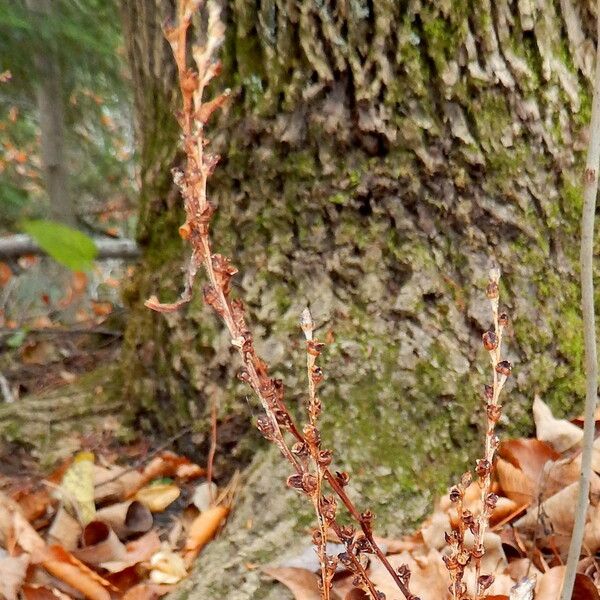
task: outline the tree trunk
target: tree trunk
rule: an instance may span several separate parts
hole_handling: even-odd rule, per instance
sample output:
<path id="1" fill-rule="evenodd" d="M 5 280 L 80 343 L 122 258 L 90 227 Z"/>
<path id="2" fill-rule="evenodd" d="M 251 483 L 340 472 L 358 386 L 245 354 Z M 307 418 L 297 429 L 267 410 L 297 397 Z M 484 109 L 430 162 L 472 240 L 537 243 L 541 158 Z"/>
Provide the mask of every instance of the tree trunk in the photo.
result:
<path id="1" fill-rule="evenodd" d="M 45 187 L 50 203 L 50 215 L 53 219 L 74 227 L 78 226 L 75 206 L 69 191 L 69 182 L 64 157 L 65 122 L 64 115 L 64 98 L 60 65 L 54 48 L 55 40 L 49 46 L 35 50 L 36 82 L 36 96 L 39 114 L 41 153 Z M 27 7 L 31 11 L 32 17 L 40 22 L 51 14 L 52 4 L 50 0 L 27 0 Z"/>
<path id="2" fill-rule="evenodd" d="M 291 405 L 303 396 L 305 387 L 298 317 L 308 303 L 317 321 L 336 338 L 321 361 L 327 380 L 322 393 L 326 443 L 335 447 L 338 463 L 355 475 L 355 490 L 367 497 L 382 526 L 397 531 L 426 512 L 432 495 L 464 468 L 478 445 L 482 421 L 479 392 L 489 367 L 479 337 L 491 322 L 482 290 L 491 256 L 503 269 L 502 302 L 514 320 L 507 345 L 516 373 L 508 390 L 504 436 L 531 426 L 530 407 L 534 394 L 541 394 L 559 414 L 576 410 L 583 395 L 581 322 L 576 267 L 580 185 L 576 175 L 590 109 L 589 81 L 593 70 L 593 21 L 588 2 L 435 1 L 317 2 L 310 0 L 231 1 L 227 5 L 228 33 L 221 86 L 231 85 L 235 95 L 228 113 L 212 129 L 213 142 L 224 158 L 210 184 L 211 197 L 219 204 L 214 233 L 218 250 L 232 255 L 241 272 L 236 284 L 249 307 L 262 354 L 285 379 Z M 132 310 L 124 354 L 123 388 L 142 423 L 170 430 L 203 415 L 206 400 L 216 394 L 221 401 L 221 415 L 255 412 L 245 390 L 236 384 L 228 346 L 217 321 L 201 305 L 200 293 L 184 312 L 164 317 L 143 309 L 143 300 L 155 292 L 166 302 L 180 291 L 184 246 L 176 234 L 182 211 L 169 179 L 178 136 L 171 114 L 176 103 L 172 64 L 158 24 L 162 18 L 152 0 L 124 0 L 125 21 L 142 137 L 142 195 L 139 243 L 145 255 L 126 295 Z M 262 495 L 283 485 L 262 473 Z M 402 503 L 403 514 L 389 510 Z"/>

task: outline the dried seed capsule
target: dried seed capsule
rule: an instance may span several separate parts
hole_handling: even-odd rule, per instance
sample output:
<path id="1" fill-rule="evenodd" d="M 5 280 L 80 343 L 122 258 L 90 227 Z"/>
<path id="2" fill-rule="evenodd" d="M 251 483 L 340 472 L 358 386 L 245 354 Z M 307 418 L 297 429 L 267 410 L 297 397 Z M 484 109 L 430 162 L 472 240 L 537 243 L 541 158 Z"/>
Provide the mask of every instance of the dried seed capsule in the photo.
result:
<path id="1" fill-rule="evenodd" d="M 303 489 L 303 484 L 302 480 L 303 478 L 301 474 L 293 474 L 288 477 L 287 481 L 287 485 L 292 488 L 294 489 L 301 490 Z"/>
<path id="2" fill-rule="evenodd" d="M 309 444 L 318 446 L 320 443 L 320 436 L 317 428 L 312 425 L 307 424 L 303 429 L 305 439 Z"/>
<path id="3" fill-rule="evenodd" d="M 491 470 L 491 466 L 490 462 L 486 459 L 478 459 L 476 462 L 476 472 L 479 477 L 483 478 L 490 474 Z"/>
<path id="4" fill-rule="evenodd" d="M 486 407 L 487 416 L 489 420 L 495 423 L 498 421 L 501 415 L 502 408 L 501 405 L 488 403 Z"/>
<path id="5" fill-rule="evenodd" d="M 350 479 L 350 475 L 346 472 L 342 472 L 336 471 L 336 479 L 341 486 L 344 487 L 349 484 Z"/>
<path id="6" fill-rule="evenodd" d="M 461 485 L 465 488 L 466 488 L 471 484 L 472 480 L 472 474 L 469 472 L 465 472 L 461 477 Z"/>
<path id="7" fill-rule="evenodd" d="M 487 286 L 486 289 L 486 295 L 488 299 L 493 300 L 498 298 L 499 296 L 499 287 L 497 282 L 495 281 L 490 281 Z"/>
<path id="8" fill-rule="evenodd" d="M 331 464 L 333 455 L 331 450 L 320 450 L 318 456 L 318 461 L 321 466 L 327 466 Z"/>
<path id="9" fill-rule="evenodd" d="M 455 503 L 462 499 L 463 495 L 461 491 L 455 486 L 455 487 L 451 488 L 449 495 L 449 498 L 451 502 Z"/>
<path id="10" fill-rule="evenodd" d="M 494 389 L 492 385 L 485 384 L 484 387 L 484 396 L 486 400 L 492 400 L 493 398 Z"/>
<path id="11" fill-rule="evenodd" d="M 482 592 L 489 588 L 493 583 L 495 579 L 494 575 L 490 574 L 486 575 L 481 575 L 478 580 L 478 584 L 480 592 Z"/>
<path id="12" fill-rule="evenodd" d="M 461 519 L 465 525 L 465 526 L 469 527 L 474 521 L 474 517 L 471 511 L 469 510 L 464 510 L 461 515 Z"/>
<path id="13" fill-rule="evenodd" d="M 308 473 L 304 473 L 302 477 L 302 488 L 305 492 L 309 494 L 315 491 L 317 487 L 317 478 L 312 474 Z"/>
<path id="14" fill-rule="evenodd" d="M 497 364 L 495 368 L 496 372 L 502 375 L 504 375 L 508 377 L 511 373 L 512 369 L 512 366 L 510 362 L 506 360 L 503 360 Z"/>
<path id="15" fill-rule="evenodd" d="M 498 322 L 501 327 L 505 327 L 508 326 L 509 322 L 509 317 L 507 313 L 504 312 L 500 314 L 498 318 Z"/>
<path id="16" fill-rule="evenodd" d="M 270 418 L 263 416 L 258 417 L 256 425 L 259 431 L 265 438 L 269 440 L 273 439 L 274 430 L 275 430 L 274 426 Z"/>
<path id="17" fill-rule="evenodd" d="M 410 569 L 407 564 L 403 564 L 398 567 L 397 572 L 399 576 L 406 585 L 408 584 L 411 576 L 411 572 Z"/>
<path id="18" fill-rule="evenodd" d="M 292 452 L 293 453 L 298 456 L 306 456 L 308 453 L 308 449 L 306 445 L 302 442 L 297 442 L 292 446 L 291 450 Z"/>
<path id="19" fill-rule="evenodd" d="M 482 337 L 483 344 L 486 350 L 491 351 L 495 350 L 498 346 L 498 339 L 496 334 L 494 330 L 489 330 L 483 334 Z"/>
<path id="20" fill-rule="evenodd" d="M 496 506 L 498 501 L 498 497 L 495 493 L 491 493 L 486 496 L 485 503 L 487 507 L 491 510 L 493 510 Z"/>

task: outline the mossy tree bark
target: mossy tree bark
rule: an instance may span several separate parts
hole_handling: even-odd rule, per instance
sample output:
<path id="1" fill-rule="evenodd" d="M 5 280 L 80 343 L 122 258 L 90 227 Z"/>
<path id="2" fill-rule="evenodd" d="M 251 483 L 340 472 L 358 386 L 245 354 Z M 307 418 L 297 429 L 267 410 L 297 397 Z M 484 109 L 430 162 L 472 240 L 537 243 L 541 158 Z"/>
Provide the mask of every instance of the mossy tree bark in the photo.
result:
<path id="1" fill-rule="evenodd" d="M 346 2 L 232 0 L 225 5 L 228 25 L 223 82 L 235 90 L 231 109 L 213 128 L 213 139 L 224 158 L 209 187 L 219 213 L 213 230 L 218 250 L 232 255 L 241 272 L 237 284 L 250 309 L 262 352 L 288 384 L 290 403 L 299 402 L 305 386 L 297 321 L 302 307 L 309 303 L 317 321 L 336 336 L 322 362 L 328 379 L 323 391 L 327 443 L 335 448 L 340 462 L 357 474 L 357 489 L 378 474 L 385 482 L 373 508 L 385 512 L 385 503 L 402 495 L 413 517 L 426 509 L 431 493 L 447 483 L 448 474 L 463 469 L 479 434 L 479 391 L 489 364 L 480 347 L 480 333 L 490 325 L 482 290 L 490 255 L 503 268 L 503 300 L 514 320 L 507 348 L 516 368 L 506 407 L 508 430 L 530 426 L 530 402 L 538 392 L 560 412 L 571 411 L 583 396 L 581 329 L 576 264 L 580 189 L 577 167 L 590 109 L 589 83 L 593 68 L 593 18 L 587 2 L 389 0 Z M 123 360 L 124 389 L 141 420 L 170 430 L 204 415 L 205 400 L 217 393 L 223 412 L 248 411 L 221 327 L 201 305 L 200 293 L 185 311 L 164 317 L 143 309 L 143 299 L 156 292 L 165 301 L 179 294 L 184 246 L 176 234 L 181 216 L 168 172 L 175 162 L 174 93 L 173 68 L 158 26 L 166 3 L 150 0 L 123 0 L 128 44 L 135 84 L 142 148 L 142 193 L 139 241 L 146 254 L 128 291 L 131 314 Z"/>

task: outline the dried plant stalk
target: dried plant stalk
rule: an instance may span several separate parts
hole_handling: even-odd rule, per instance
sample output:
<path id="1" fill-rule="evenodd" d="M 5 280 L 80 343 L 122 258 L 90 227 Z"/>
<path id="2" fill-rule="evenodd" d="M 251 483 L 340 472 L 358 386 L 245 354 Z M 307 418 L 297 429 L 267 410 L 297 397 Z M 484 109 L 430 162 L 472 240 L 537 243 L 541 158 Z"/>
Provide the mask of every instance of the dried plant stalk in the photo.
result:
<path id="1" fill-rule="evenodd" d="M 475 570 L 475 600 L 481 599 L 494 580 L 493 574 L 481 574 L 481 560 L 485 553 L 484 540 L 491 514 L 497 503 L 498 497 L 490 491 L 494 457 L 499 444 L 495 429 L 501 415 L 500 394 L 512 369 L 511 363 L 501 357 L 503 332 L 509 321 L 508 314 L 499 312 L 499 288 L 500 270 L 492 267 L 486 293 L 490 302 L 493 319 L 493 327 L 482 335 L 483 346 L 489 353 L 492 368 L 493 384 L 484 386 L 484 396 L 487 418 L 483 458 L 477 460 L 476 472 L 481 490 L 480 502 L 481 508 L 477 517 L 463 507 L 464 493 L 472 480 L 471 473 L 464 473 L 460 483 L 451 490 L 450 499 L 457 505 L 458 525 L 450 533 L 446 534 L 446 540 L 450 548 L 450 553 L 443 557 L 451 579 L 450 591 L 454 600 L 468 600 L 470 597 L 464 581 L 465 569 L 472 562 Z M 465 534 L 468 529 L 473 535 L 475 540 L 469 548 L 465 541 Z"/>
<path id="2" fill-rule="evenodd" d="M 267 364 L 256 354 L 252 335 L 246 323 L 244 306 L 241 300 L 231 298 L 231 279 L 238 272 L 227 257 L 212 252 L 209 228 L 214 208 L 207 198 L 207 182 L 220 157 L 205 150 L 208 143 L 203 128 L 213 112 L 227 101 L 228 90 L 209 101 L 202 100 L 206 86 L 220 72 L 220 64 L 213 56 L 224 40 L 224 28 L 219 16 L 219 9 L 215 3 L 208 2 L 208 23 L 206 45 L 192 49 L 196 69 L 187 67 L 186 48 L 187 32 L 194 12 L 200 4 L 199 0 L 179 0 L 176 24 L 165 29 L 165 34 L 172 48 L 177 66 L 183 106 L 178 118 L 183 134 L 183 147 L 186 159 L 184 170 L 174 172 L 174 180 L 180 188 L 184 201 L 186 220 L 179 230 L 181 237 L 189 241 L 192 251 L 186 274 L 184 291 L 178 301 L 166 305 L 153 296 L 145 303 L 147 307 L 160 312 L 172 312 L 190 300 L 196 274 L 203 267 L 209 279 L 204 289 L 204 299 L 222 319 L 229 332 L 232 345 L 237 349 L 243 365 L 239 378 L 254 389 L 265 413 L 257 419 L 257 427 L 264 437 L 274 443 L 292 466 L 294 472 L 288 479 L 289 486 L 309 496 L 313 501 L 319 522 L 318 540 L 319 556 L 322 563 L 322 594 L 326 599 L 336 560 L 326 554 L 326 532 L 331 527 L 346 547 L 346 552 L 338 558 L 355 572 L 356 582 L 376 600 L 384 600 L 385 595 L 373 587 L 360 560 L 361 553 L 375 553 L 407 600 L 419 600 L 409 592 L 408 584 L 410 574 L 407 568 L 395 571 L 373 538 L 372 528 L 373 514 L 369 511 L 359 512 L 344 489 L 350 477 L 345 473 L 332 473 L 328 466 L 332 459 L 332 452 L 321 448 L 317 419 L 321 407 L 315 390 L 322 376 L 314 362 L 322 347 L 313 339 L 307 339 L 309 382 L 308 422 L 301 432 L 294 422 L 284 402 L 283 381 L 269 377 Z M 333 496 L 323 496 L 322 487 L 326 481 L 362 530 L 359 534 L 352 528 L 340 526 L 336 519 L 337 504 Z M 295 441 L 291 449 L 283 433 L 289 433 Z M 308 457 L 315 463 L 316 475 L 310 471 Z M 305 322 L 305 335 L 309 328 L 312 336 L 312 326 Z"/>

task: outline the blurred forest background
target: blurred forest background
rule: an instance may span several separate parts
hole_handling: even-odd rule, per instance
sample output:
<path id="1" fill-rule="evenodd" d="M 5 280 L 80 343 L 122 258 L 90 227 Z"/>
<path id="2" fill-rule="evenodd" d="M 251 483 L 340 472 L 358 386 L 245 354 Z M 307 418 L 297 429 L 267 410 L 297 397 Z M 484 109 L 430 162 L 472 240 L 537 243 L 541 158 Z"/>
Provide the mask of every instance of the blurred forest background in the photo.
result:
<path id="1" fill-rule="evenodd" d="M 215 227 L 216 244 L 241 268 L 235 284 L 250 308 L 261 352 L 288 385 L 291 404 L 301 401 L 304 386 L 298 317 L 308 303 L 329 347 L 322 363 L 327 377 L 323 392 L 325 433 L 344 467 L 355 474 L 354 492 L 365 497 L 387 531 L 404 530 L 426 514 L 434 497 L 475 453 L 480 436 L 479 391 L 487 365 L 478 341 L 490 322 L 481 292 L 491 255 L 504 271 L 502 296 L 513 319 L 508 346 L 515 371 L 503 433 L 529 432 L 532 397 L 539 393 L 561 417 L 579 408 L 583 393 L 581 326 L 576 271 L 578 219 L 581 206 L 579 175 L 590 111 L 595 16 L 589 2 L 574 0 L 528 2 L 412 1 L 345 2 L 223 1 L 227 32 L 220 85 L 232 87 L 231 105 L 212 125 L 213 144 L 224 158 L 211 182 L 211 194 L 219 209 Z M 142 301 L 154 293 L 168 301 L 179 295 L 185 248 L 176 231 L 183 217 L 170 172 L 178 163 L 174 66 L 160 27 L 172 14 L 172 3 L 149 0 L 0 0 L 0 229 L 4 239 L 26 231 L 54 258 L 7 252 L 0 257 L 1 433 L 6 450 L 23 443 L 47 463 L 80 444 L 81 435 L 110 435 L 128 441 L 141 431 L 160 440 L 191 427 L 178 443 L 195 456 L 206 455 L 210 401 L 219 403 L 218 478 L 245 467 L 250 489 L 236 519 L 248 518 L 249 507 L 286 479 L 284 470 L 250 427 L 256 409 L 236 379 L 225 337 L 198 295 L 185 311 L 165 317 L 144 309 Z M 260 551 L 276 552 L 285 537 L 275 523 L 298 529 L 307 524 L 293 497 L 282 495 L 258 530 L 270 532 Z M 88 243 L 91 238 L 136 240 L 139 257 L 100 259 Z"/>

